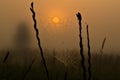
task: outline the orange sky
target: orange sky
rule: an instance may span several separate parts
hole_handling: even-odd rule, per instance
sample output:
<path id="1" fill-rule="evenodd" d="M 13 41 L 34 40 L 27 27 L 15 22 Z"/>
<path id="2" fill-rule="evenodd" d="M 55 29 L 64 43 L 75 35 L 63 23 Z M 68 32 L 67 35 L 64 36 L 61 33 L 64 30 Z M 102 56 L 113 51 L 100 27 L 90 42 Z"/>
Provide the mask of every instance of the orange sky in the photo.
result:
<path id="1" fill-rule="evenodd" d="M 41 31 L 40 34 L 41 38 L 42 46 L 48 48 L 52 50 L 53 48 L 60 49 L 71 49 L 75 48 L 78 49 L 79 45 L 78 46 L 79 41 L 78 34 L 79 36 L 77 19 L 75 15 L 79 10 L 82 14 L 83 18 L 83 33 L 84 41 L 86 41 L 85 23 L 86 21 L 89 25 L 92 51 L 99 51 L 101 44 L 102 41 L 105 36 L 107 37 L 107 43 L 106 41 L 105 51 L 114 51 L 118 52 L 120 48 L 120 42 L 119 44 L 120 38 L 119 36 L 120 32 L 120 9 L 119 11 L 120 4 L 119 6 L 120 2 L 119 0 L 71 0 L 34 0 L 36 13 L 36 17 L 38 22 L 39 30 Z M 8 1 L 4 0 L 0 0 L 0 47 L 3 48 L 9 47 L 12 41 L 15 31 L 16 25 L 22 21 L 25 21 L 30 27 L 31 32 L 34 35 L 33 27 L 32 26 L 33 24 L 30 9 L 29 11 L 30 4 L 32 0 L 12 0 Z M 56 25 L 51 22 L 51 18 L 55 16 L 57 16 L 61 19 L 60 24 Z M 86 42 L 84 42 L 85 46 L 85 50 L 86 48 Z M 35 40 L 32 44 L 36 44 Z M 35 39 L 35 37 L 32 38 Z"/>

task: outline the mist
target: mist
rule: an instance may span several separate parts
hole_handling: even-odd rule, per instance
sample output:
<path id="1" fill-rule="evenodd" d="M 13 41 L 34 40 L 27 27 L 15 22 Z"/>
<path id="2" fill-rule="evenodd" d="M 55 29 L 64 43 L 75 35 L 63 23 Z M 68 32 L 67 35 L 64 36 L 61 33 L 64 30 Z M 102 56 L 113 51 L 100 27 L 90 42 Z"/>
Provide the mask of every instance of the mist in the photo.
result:
<path id="1" fill-rule="evenodd" d="M 83 27 L 83 37 L 85 46 L 84 46 L 86 50 L 86 27 L 85 23 L 88 23 L 89 27 L 90 38 L 91 46 L 92 51 L 96 51 L 97 53 L 100 49 L 104 38 L 105 36 L 107 38 L 104 50 L 106 52 L 110 52 L 114 51 L 115 52 L 119 52 L 120 44 L 119 45 L 120 38 L 118 35 L 120 34 L 119 29 L 120 31 L 120 22 L 119 24 L 120 18 L 120 11 L 117 9 L 120 7 L 119 3 L 120 1 L 106 0 L 102 0 L 98 1 L 94 0 L 89 1 L 83 0 L 77 0 L 73 1 L 69 0 L 63 1 L 65 0 L 55 1 L 56 0 L 42 1 L 34 0 L 35 4 L 36 16 L 37 20 L 37 24 L 39 28 L 40 32 L 41 42 L 43 47 L 48 49 L 51 50 L 55 49 L 59 50 L 74 49 L 79 49 L 79 37 L 78 39 L 79 34 L 78 27 L 78 23 L 77 19 L 75 15 L 79 10 L 81 13 L 83 18 L 82 23 Z M 17 0 L 5 1 L 1 0 L 0 3 L 1 7 L 0 8 L 0 39 L 1 37 L 0 44 L 0 49 L 12 48 L 13 44 L 14 44 L 13 40 L 15 33 L 16 35 L 17 26 L 19 23 L 24 22 L 28 25 L 29 29 L 30 29 L 32 42 L 31 43 L 31 47 L 36 47 L 37 43 L 35 39 L 35 33 L 33 29 L 33 22 L 31 16 L 30 9 L 29 11 L 31 0 L 27 0 L 15 1 Z M 61 21 L 58 25 L 56 25 L 51 22 L 51 18 L 53 17 L 56 16 L 60 17 Z"/>

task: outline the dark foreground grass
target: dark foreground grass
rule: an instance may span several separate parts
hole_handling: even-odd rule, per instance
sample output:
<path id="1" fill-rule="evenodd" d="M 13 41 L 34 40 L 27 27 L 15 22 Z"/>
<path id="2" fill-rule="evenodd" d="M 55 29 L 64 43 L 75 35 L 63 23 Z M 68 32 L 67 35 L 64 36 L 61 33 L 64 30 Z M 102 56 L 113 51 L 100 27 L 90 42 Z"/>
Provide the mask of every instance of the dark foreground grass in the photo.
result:
<path id="1" fill-rule="evenodd" d="M 10 50 L 11 54 L 7 60 L 7 62 L 5 63 L 3 63 L 4 55 L 6 55 L 6 52 L 1 52 L 0 55 L 0 80 L 22 80 L 25 72 L 26 72 L 31 64 L 34 58 L 36 57 L 36 59 L 32 65 L 31 69 L 30 69 L 25 78 L 25 80 L 47 80 L 46 75 L 44 68 L 44 66 L 42 63 L 42 59 L 37 58 L 36 56 L 39 56 L 38 52 L 40 51 L 34 50 L 30 50 L 28 51 L 11 51 Z M 68 51 L 61 53 L 62 51 L 59 53 L 60 52 L 56 52 L 56 57 L 53 56 L 52 53 L 53 52 L 45 51 L 45 57 L 48 63 L 47 62 L 49 72 L 50 74 L 50 80 L 82 80 L 83 78 L 82 68 L 79 59 L 80 61 L 79 55 L 79 51 Z M 120 56 L 116 55 L 109 54 L 109 55 L 104 53 L 102 56 L 99 56 L 99 54 L 93 53 L 92 52 L 91 59 L 91 64 L 92 76 L 92 80 L 120 80 L 120 75 L 119 77 L 120 71 Z M 86 60 L 86 64 L 88 63 Z M 64 54 L 64 56 L 61 55 Z M 88 74 L 87 77 L 88 79 Z M 54 59 L 54 63 L 53 61 Z M 41 60 L 41 64 L 40 62 Z"/>

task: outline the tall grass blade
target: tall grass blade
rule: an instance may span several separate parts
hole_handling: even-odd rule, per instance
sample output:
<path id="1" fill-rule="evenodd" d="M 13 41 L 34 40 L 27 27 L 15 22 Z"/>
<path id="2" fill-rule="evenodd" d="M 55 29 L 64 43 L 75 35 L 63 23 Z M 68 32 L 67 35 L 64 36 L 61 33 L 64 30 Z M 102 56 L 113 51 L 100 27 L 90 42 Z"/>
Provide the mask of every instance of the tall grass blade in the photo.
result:
<path id="1" fill-rule="evenodd" d="M 6 62 L 10 53 L 9 50 L 6 54 L 4 59 L 3 62 L 4 64 Z"/>
<path id="2" fill-rule="evenodd" d="M 64 80 L 67 80 L 68 73 L 66 68 Z"/>
<path id="3" fill-rule="evenodd" d="M 103 40 L 101 49 L 101 53 L 103 53 L 103 51 L 105 44 L 106 40 L 106 36 Z"/>
<path id="4" fill-rule="evenodd" d="M 23 76 L 23 79 L 21 80 L 25 80 L 25 79 L 27 75 L 30 71 L 34 62 L 35 62 L 35 60 L 34 58 L 26 71 Z"/>
<path id="5" fill-rule="evenodd" d="M 80 43 L 79 42 L 80 49 L 80 54 L 82 59 L 81 60 L 82 67 L 83 71 L 83 80 L 86 80 L 86 71 L 85 64 L 85 60 L 83 52 L 83 48 L 82 35 L 82 23 L 81 25 L 82 18 L 81 14 L 78 12 L 76 15 L 78 19 L 79 23 L 79 33 Z"/>
<path id="6" fill-rule="evenodd" d="M 88 65 L 88 71 L 89 75 L 88 80 L 91 80 L 92 76 L 91 67 L 91 58 L 90 47 L 90 43 L 89 34 L 88 23 L 86 27 L 87 33 L 87 41 L 88 53 L 88 63 L 89 67 Z"/>
<path id="7" fill-rule="evenodd" d="M 49 80 L 49 75 L 46 63 L 44 56 L 42 47 L 41 46 L 39 35 L 39 31 L 37 27 L 37 22 L 35 18 L 35 13 L 34 9 L 33 2 L 31 4 L 31 8 L 30 9 L 33 15 L 32 16 L 34 23 L 34 29 L 36 32 L 36 36 L 38 43 L 39 49 L 41 53 L 41 56 L 43 61 L 44 67 L 46 72 L 47 78 Z"/>

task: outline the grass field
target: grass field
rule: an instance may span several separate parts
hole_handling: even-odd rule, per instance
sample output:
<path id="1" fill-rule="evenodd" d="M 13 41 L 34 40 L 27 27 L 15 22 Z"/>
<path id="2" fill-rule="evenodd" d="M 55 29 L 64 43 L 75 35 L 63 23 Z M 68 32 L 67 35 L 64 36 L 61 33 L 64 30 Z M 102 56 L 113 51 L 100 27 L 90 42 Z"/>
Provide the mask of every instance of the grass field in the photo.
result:
<path id="1" fill-rule="evenodd" d="M 7 62 L 3 62 L 4 58 L 6 54 L 6 51 L 1 51 L 0 54 L 0 80 L 46 80 L 46 76 L 44 67 L 42 63 L 41 56 L 40 56 L 38 51 L 37 50 L 29 49 L 27 51 L 25 50 L 20 51 L 16 50 L 17 51 L 11 50 L 9 55 L 6 61 Z M 82 80 L 82 73 L 81 64 L 80 62 L 81 58 L 79 52 L 79 51 L 72 50 L 70 51 L 65 51 L 57 52 L 51 51 L 51 52 L 46 50 L 45 52 L 45 56 L 47 64 L 47 65 L 49 72 L 50 80 Z M 100 55 L 100 53 L 92 53 L 92 74 L 92 80 L 120 80 L 120 75 L 119 77 L 120 71 L 120 56 L 118 55 L 106 54 Z M 85 61 L 86 65 L 88 68 L 87 61 Z M 34 61 L 32 65 L 31 65 L 33 58 L 34 60 Z M 87 59 L 87 56 L 84 57 Z M 27 73 L 25 72 L 28 71 Z M 22 78 L 25 77 L 24 79 Z M 30 70 L 29 68 L 30 66 Z"/>

